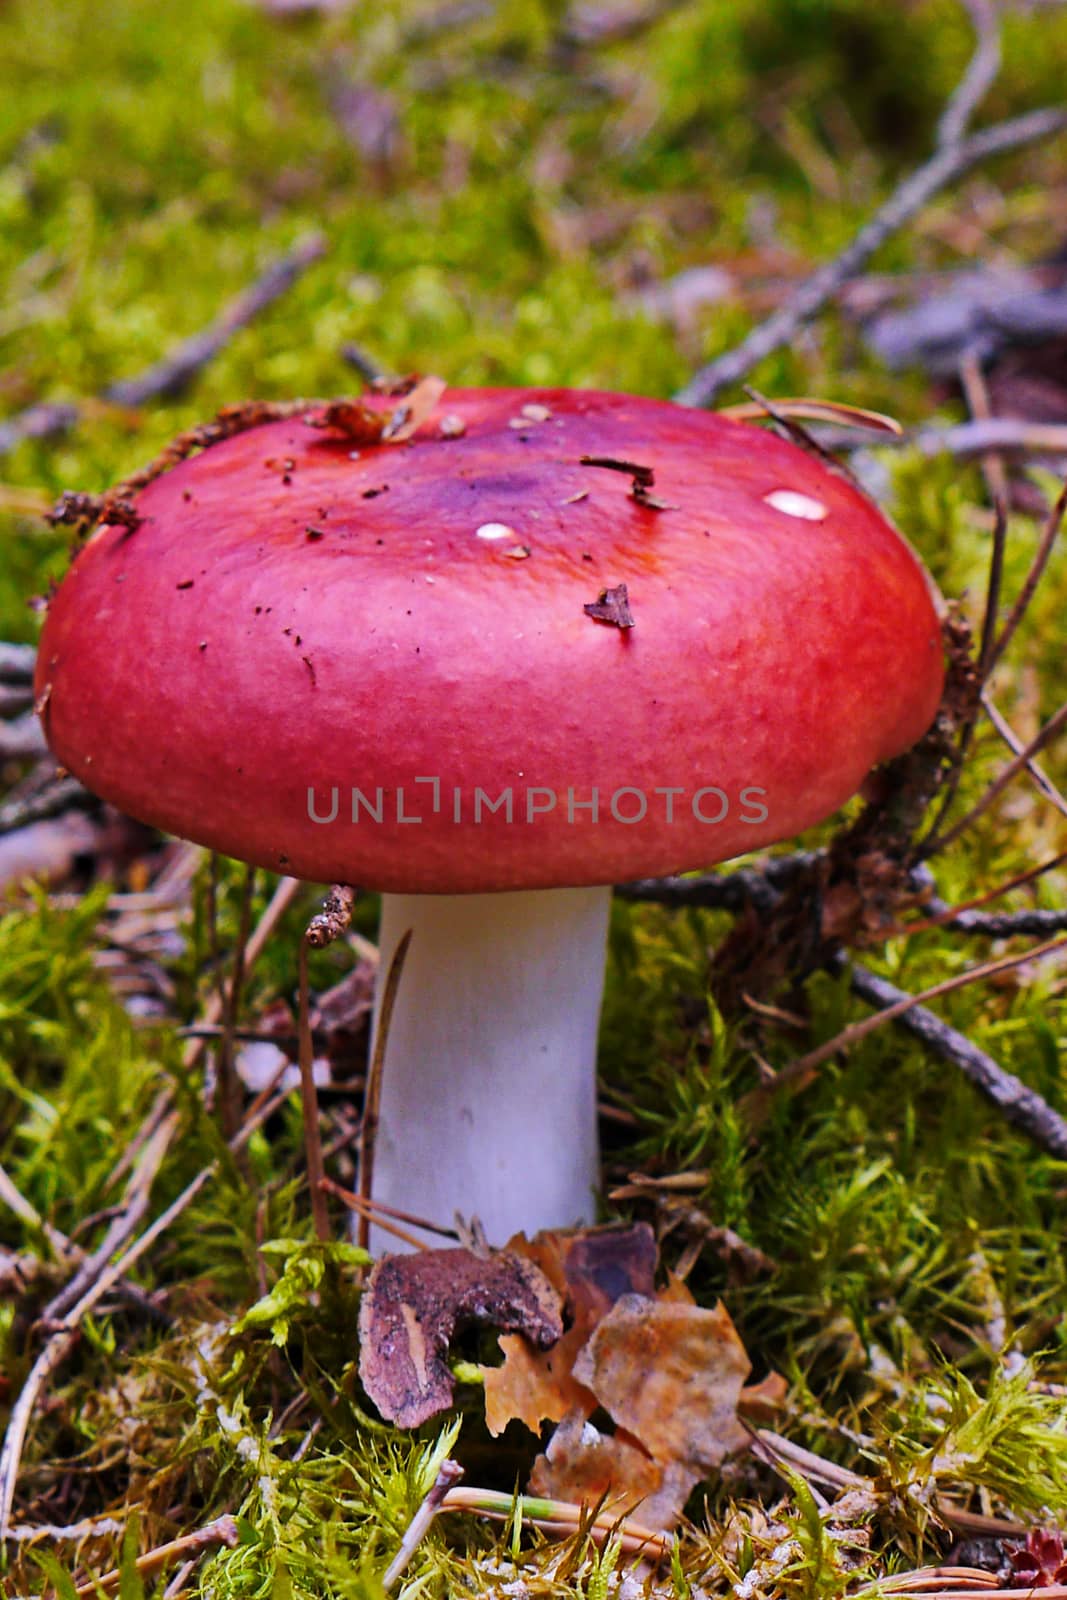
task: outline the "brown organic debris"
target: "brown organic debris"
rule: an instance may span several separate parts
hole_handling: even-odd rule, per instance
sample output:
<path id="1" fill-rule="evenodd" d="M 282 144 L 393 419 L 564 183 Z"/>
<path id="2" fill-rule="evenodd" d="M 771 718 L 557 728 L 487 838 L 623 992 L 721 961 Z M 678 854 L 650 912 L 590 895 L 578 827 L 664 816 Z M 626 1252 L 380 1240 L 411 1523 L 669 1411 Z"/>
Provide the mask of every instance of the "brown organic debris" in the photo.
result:
<path id="1" fill-rule="evenodd" d="M 623 583 L 611 588 L 601 589 L 596 602 L 583 604 L 583 611 L 593 620 L 625 630 L 636 626 L 629 602 L 627 585 Z"/>
<path id="2" fill-rule="evenodd" d="M 482 1259 L 465 1249 L 446 1249 L 405 1256 L 384 1256 L 376 1263 L 363 1298 L 360 1314 L 360 1378 L 368 1394 L 385 1418 L 407 1428 L 416 1426 L 452 1404 L 453 1382 L 445 1357 L 454 1332 L 473 1323 L 520 1331 L 539 1348 L 553 1344 L 562 1334 L 559 1297 L 541 1271 L 532 1262 L 507 1250 Z"/>
<path id="3" fill-rule="evenodd" d="M 644 508 L 659 511 L 677 509 L 675 504 L 662 499 L 651 492 L 655 479 L 654 468 L 626 460 L 614 458 L 584 455 L 580 459 L 582 464 L 628 473 L 632 477 L 631 494 L 633 499 Z"/>
<path id="4" fill-rule="evenodd" d="M 305 939 L 312 948 L 322 948 L 340 938 L 347 930 L 350 925 L 356 898 L 356 890 L 346 885 L 334 885 L 324 900 L 322 911 L 311 919 L 305 932 Z"/>
<path id="5" fill-rule="evenodd" d="M 321 415 L 307 418 L 308 427 L 342 433 L 351 444 L 358 447 L 381 444 L 389 413 L 381 409 L 370 406 L 358 398 L 344 398 L 328 403 Z"/>
<path id="6" fill-rule="evenodd" d="M 720 1465 L 727 1455 L 746 1445 L 748 1433 L 737 1420 L 737 1405 L 751 1365 L 724 1306 L 707 1309 L 682 1301 L 652 1300 L 636 1294 L 621 1297 L 599 1324 L 575 1364 L 574 1376 L 594 1393 L 619 1426 L 636 1437 L 656 1461 L 682 1463 L 697 1469 L 696 1476 Z"/>
<path id="7" fill-rule="evenodd" d="M 559 1422 L 574 1409 L 588 1417 L 596 1407 L 596 1397 L 573 1378 L 573 1365 L 595 1326 L 622 1293 L 653 1294 L 657 1252 L 654 1235 L 646 1222 L 627 1228 L 594 1229 L 575 1233 L 545 1232 L 528 1241 L 520 1234 L 508 1247 L 532 1260 L 564 1299 L 568 1327 L 560 1340 L 546 1350 L 535 1350 L 519 1335 L 502 1335 L 499 1342 L 506 1358 L 500 1367 L 483 1367 L 487 1427 L 498 1436 L 512 1419 L 520 1419 L 535 1433 L 543 1421 Z"/>
<path id="8" fill-rule="evenodd" d="M 550 1350 L 536 1351 L 519 1335 L 499 1339 L 506 1359 L 500 1368 L 484 1368 L 487 1427 L 496 1436 L 515 1418 L 537 1432 L 545 1419 L 559 1423 L 547 1449 L 533 1466 L 532 1491 L 566 1500 L 624 1509 L 640 1503 L 640 1522 L 657 1529 L 676 1523 L 692 1486 L 748 1442 L 749 1434 L 737 1414 L 747 1403 L 761 1417 L 782 1399 L 783 1380 L 774 1376 L 752 1389 L 743 1388 L 750 1364 L 725 1308 L 700 1309 L 678 1277 L 656 1290 L 657 1245 L 647 1222 L 630 1227 L 541 1234 L 529 1243 L 519 1235 L 510 1248 L 531 1255 L 564 1298 L 568 1330 Z M 608 1412 L 615 1429 L 608 1432 L 589 1421 L 599 1411 Z"/>

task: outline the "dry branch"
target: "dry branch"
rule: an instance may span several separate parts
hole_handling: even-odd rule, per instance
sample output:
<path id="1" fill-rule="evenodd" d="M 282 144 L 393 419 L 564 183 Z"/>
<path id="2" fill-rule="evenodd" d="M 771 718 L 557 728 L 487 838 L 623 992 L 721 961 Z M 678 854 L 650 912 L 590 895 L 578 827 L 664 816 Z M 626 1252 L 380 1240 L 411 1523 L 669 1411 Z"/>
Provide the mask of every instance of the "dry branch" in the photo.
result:
<path id="1" fill-rule="evenodd" d="M 959 1069 L 974 1086 L 999 1109 L 1005 1120 L 1032 1139 L 1037 1145 L 1060 1159 L 1067 1159 L 1067 1120 L 1049 1106 L 1044 1099 L 972 1042 L 922 1006 L 914 1003 L 904 1010 L 904 1003 L 912 998 L 885 979 L 856 964 L 850 970 L 850 986 L 857 996 L 883 1012 L 892 1007 L 902 1007 L 893 1020 L 902 1028 L 919 1038 L 934 1054 Z"/>
<path id="2" fill-rule="evenodd" d="M 911 220 L 936 194 L 986 160 L 1047 139 L 1067 129 L 1067 113 L 1053 106 L 1013 118 L 951 143 L 939 143 L 930 159 L 902 182 L 838 257 L 817 269 L 776 313 L 753 330 L 740 345 L 703 367 L 675 397 L 682 404 L 709 407 L 723 389 L 742 381 L 760 361 L 793 341 L 803 326 L 822 310 L 850 278 L 854 277 L 890 237 Z M 986 48 L 982 43 L 941 122 L 951 133 L 959 119 L 953 109 L 957 104 L 966 108 L 979 77 L 974 66 Z M 991 428 L 994 424 L 971 424 Z"/>
<path id="3" fill-rule="evenodd" d="M 994 779 L 967 813 L 943 833 L 934 832 L 923 844 L 923 853 L 929 855 L 942 850 L 963 834 L 994 802 L 1019 773 L 1026 769 L 1033 757 L 1052 742 L 1067 725 L 1067 702 L 1065 702 L 1033 738 Z"/>
<path id="4" fill-rule="evenodd" d="M 995 730 L 1016 756 L 1023 755 L 1025 748 L 1024 742 L 1016 735 L 987 692 L 983 691 L 980 702 Z M 1062 814 L 1067 816 L 1067 799 L 1056 787 L 1040 765 L 1034 760 L 1025 758 L 1025 767 L 1043 796 Z"/>
<path id="5" fill-rule="evenodd" d="M 240 1531 L 237 1519 L 231 1515 L 223 1515 L 202 1527 L 145 1553 L 134 1562 L 137 1573 L 143 1577 L 153 1576 L 175 1561 L 192 1554 L 198 1555 L 221 1546 L 233 1549 L 239 1542 Z M 106 1593 L 120 1588 L 123 1576 L 121 1569 L 115 1569 L 98 1578 L 91 1579 L 76 1588 L 75 1593 L 78 1597 L 96 1597 L 102 1589 Z"/>
<path id="6" fill-rule="evenodd" d="M 0 1453 L 0 1543 L 7 1536 L 18 1471 L 29 1422 L 40 1391 L 52 1373 L 66 1358 L 77 1342 L 80 1323 L 192 1201 L 216 1170 L 214 1165 L 202 1172 L 117 1260 L 104 1267 L 76 1304 L 63 1316 L 40 1352 L 12 1408 Z"/>
<path id="7" fill-rule="evenodd" d="M 1006 1120 L 1059 1159 L 1067 1158 L 1067 1120 L 1049 1106 L 1045 1100 L 950 1026 L 925 1009 L 924 1002 L 1018 966 L 1030 960 L 1067 949 L 1067 939 L 1055 939 L 1015 956 L 1011 956 L 965 971 L 917 995 L 911 995 L 858 965 L 850 970 L 851 987 L 858 996 L 878 1008 L 876 1015 L 850 1025 L 833 1039 L 785 1066 L 769 1084 L 758 1086 L 741 1103 L 756 1119 L 768 1096 L 784 1089 L 800 1090 L 813 1080 L 820 1065 L 843 1049 L 850 1047 L 890 1020 L 921 1038 L 935 1053 L 959 1068 L 974 1086 L 995 1104 Z M 832 965 L 840 967 L 845 959 L 840 955 Z"/>

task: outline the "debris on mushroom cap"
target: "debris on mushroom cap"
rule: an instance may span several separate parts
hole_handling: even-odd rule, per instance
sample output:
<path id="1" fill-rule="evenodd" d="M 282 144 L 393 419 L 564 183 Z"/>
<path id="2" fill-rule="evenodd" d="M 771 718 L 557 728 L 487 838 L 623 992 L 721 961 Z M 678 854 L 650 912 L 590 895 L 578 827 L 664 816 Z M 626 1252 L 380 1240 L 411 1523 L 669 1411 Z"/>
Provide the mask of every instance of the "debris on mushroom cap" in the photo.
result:
<path id="1" fill-rule="evenodd" d="M 629 603 L 627 584 L 621 584 L 613 588 L 601 590 L 596 602 L 584 604 L 583 609 L 585 614 L 594 620 L 623 629 L 628 629 L 634 627 L 634 619 Z"/>
<path id="2" fill-rule="evenodd" d="M 857 790 L 871 767 L 908 748 L 933 719 L 943 680 L 939 626 L 924 572 L 903 540 L 855 487 L 795 446 L 756 427 L 663 402 L 584 391 L 448 390 L 423 378 L 402 395 L 371 394 L 339 414 L 326 402 L 235 408 L 177 441 L 158 462 L 100 502 L 118 508 L 81 550 L 51 604 L 41 648 L 39 693 L 50 683 L 47 735 L 58 760 L 130 814 L 246 859 L 314 879 L 437 893 L 601 883 L 710 863 L 794 834 L 825 816 Z M 394 440 L 354 444 L 351 427 L 305 425 L 332 415 L 372 434 L 386 417 Z M 670 509 L 654 516 L 635 494 L 654 486 Z M 278 619 L 292 637 L 255 625 L 257 614 Z M 459 418 L 463 432 L 444 438 L 443 417 Z M 195 577 L 195 603 L 176 586 Z"/>

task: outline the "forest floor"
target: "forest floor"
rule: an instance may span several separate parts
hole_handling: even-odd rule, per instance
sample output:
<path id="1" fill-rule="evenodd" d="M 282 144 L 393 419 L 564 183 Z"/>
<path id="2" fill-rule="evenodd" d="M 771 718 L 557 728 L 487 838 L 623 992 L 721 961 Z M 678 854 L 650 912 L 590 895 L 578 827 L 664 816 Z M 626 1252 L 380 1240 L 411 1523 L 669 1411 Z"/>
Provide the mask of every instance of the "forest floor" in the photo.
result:
<path id="1" fill-rule="evenodd" d="M 696 1488 L 663 1559 L 583 1524 L 561 1543 L 536 1502 L 511 1502 L 542 1442 L 518 1423 L 491 1440 L 476 1359 L 494 1360 L 491 1335 L 462 1345 L 455 1412 L 409 1432 L 379 1420 L 358 1381 L 359 1254 L 314 1239 L 299 1094 L 289 1081 L 263 1106 L 243 1083 L 241 1151 L 229 1149 L 202 1089 L 209 1039 L 186 1030 L 221 1016 L 232 951 L 269 916 L 231 1023 L 292 1035 L 300 938 L 322 895 L 159 838 L 87 800 L 54 802 L 56 775 L 30 729 L 27 654 L 0 645 L 2 845 L 49 854 L 48 887 L 6 882 L 0 925 L 0 1506 L 0 1594 L 374 1597 L 449 1453 L 510 1523 L 445 1512 L 412 1548 L 397 1594 L 833 1596 L 1007 1586 L 1010 1550 L 1027 1539 L 1050 1595 L 1067 1595 L 1061 1534 L 1067 1529 L 1067 1151 L 1057 1134 L 1067 1113 L 1066 740 L 1043 744 L 1044 787 L 1023 770 L 931 861 L 926 888 L 952 908 L 994 896 L 968 923 L 914 904 L 842 941 L 844 965 L 818 963 L 754 1005 L 717 1006 L 709 991 L 709 956 L 730 934 L 740 902 L 712 889 L 688 906 L 615 898 L 600 1063 L 606 1219 L 654 1224 L 664 1273 L 683 1264 L 697 1306 L 725 1305 L 765 1395 L 750 1413 L 753 1440 Z M 6 0 L 0 27 L 0 640 L 32 648 L 41 622 L 30 602 L 65 571 L 70 531 L 42 519 L 62 490 L 101 491 L 150 459 L 174 434 L 237 400 L 358 391 L 357 361 L 467 384 L 575 385 L 670 396 L 782 307 L 941 143 L 1063 101 L 1067 6 L 1006 7 L 998 25 L 948 0 L 711 0 L 569 10 L 548 0 L 394 0 L 293 13 L 236 0 L 149 7 L 132 0 Z M 966 163 L 744 378 L 766 396 L 810 395 L 890 413 L 904 439 L 872 438 L 850 458 L 980 640 L 999 497 L 1005 501 L 1001 622 L 1051 535 L 1067 444 L 1067 329 L 1022 342 L 990 316 L 991 345 L 917 343 L 919 310 L 982 302 L 992 274 L 1018 275 L 1019 293 L 1062 288 L 1067 246 L 1067 137 L 1060 131 Z M 930 1012 L 1040 1098 L 1021 1126 L 962 1071 L 959 1056 L 889 1022 L 828 1055 L 801 1094 L 767 1093 L 768 1075 L 871 1014 L 856 968 L 915 995 L 1002 956 L 1020 959 L 930 1000 Z M 1059 550 L 986 687 L 1024 745 L 1055 717 L 1067 694 L 1067 567 Z M 320 1104 L 330 1176 L 348 1187 L 368 1029 L 359 1006 L 318 1021 L 335 1079 Z M 310 958 L 316 1000 L 372 961 L 377 903 L 361 896 L 350 933 Z M 988 715 L 977 721 L 949 818 L 963 818 L 1012 757 Z M 254 300 L 178 374 L 156 367 L 257 285 Z M 992 411 L 1013 431 L 1013 451 L 977 460 L 960 428 Z M 988 28 L 981 106 L 953 99 L 975 49 L 975 23 Z M 779 851 L 820 850 L 861 814 L 856 800 L 841 820 Z M 898 370 L 880 359 L 892 334 L 909 357 Z M 938 126 L 953 103 L 969 127 Z M 736 380 L 715 401 L 746 399 Z"/>

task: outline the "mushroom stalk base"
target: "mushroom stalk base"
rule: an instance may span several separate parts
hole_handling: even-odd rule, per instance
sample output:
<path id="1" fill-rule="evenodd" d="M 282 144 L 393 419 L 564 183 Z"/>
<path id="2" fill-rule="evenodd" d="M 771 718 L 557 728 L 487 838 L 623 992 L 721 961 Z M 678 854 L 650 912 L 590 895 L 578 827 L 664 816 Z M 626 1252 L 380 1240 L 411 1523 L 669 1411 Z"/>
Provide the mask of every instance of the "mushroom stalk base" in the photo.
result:
<path id="1" fill-rule="evenodd" d="M 383 895 L 379 1000 L 398 942 L 409 928 L 413 934 L 389 1027 L 373 1171 L 374 1199 L 447 1226 L 456 1212 L 480 1218 L 490 1244 L 501 1245 L 514 1233 L 592 1221 L 599 1178 L 595 1067 L 611 889 L 600 887 L 450 896 Z M 371 1230 L 375 1253 L 406 1248 L 384 1230 Z"/>

